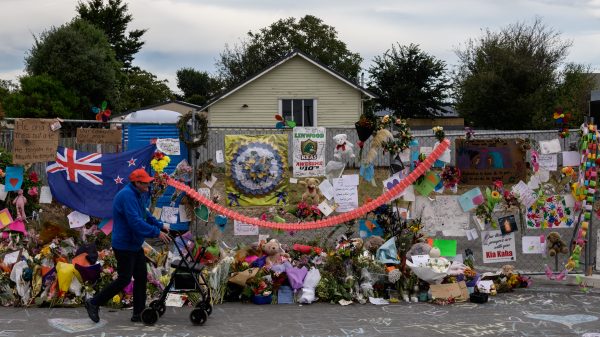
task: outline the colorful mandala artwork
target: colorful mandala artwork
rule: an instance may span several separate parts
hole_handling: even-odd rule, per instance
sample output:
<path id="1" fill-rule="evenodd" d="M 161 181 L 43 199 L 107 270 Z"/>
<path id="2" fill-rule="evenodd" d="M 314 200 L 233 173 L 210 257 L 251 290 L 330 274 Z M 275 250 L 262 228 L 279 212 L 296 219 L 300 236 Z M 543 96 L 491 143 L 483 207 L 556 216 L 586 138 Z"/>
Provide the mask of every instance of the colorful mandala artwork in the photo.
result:
<path id="1" fill-rule="evenodd" d="M 287 165 L 287 135 L 267 135 L 255 136 L 227 135 L 225 139 L 226 157 L 226 170 L 228 179 L 226 183 L 227 189 L 227 201 L 229 206 L 272 205 L 276 205 L 278 201 L 282 203 L 281 196 L 285 194 Z"/>

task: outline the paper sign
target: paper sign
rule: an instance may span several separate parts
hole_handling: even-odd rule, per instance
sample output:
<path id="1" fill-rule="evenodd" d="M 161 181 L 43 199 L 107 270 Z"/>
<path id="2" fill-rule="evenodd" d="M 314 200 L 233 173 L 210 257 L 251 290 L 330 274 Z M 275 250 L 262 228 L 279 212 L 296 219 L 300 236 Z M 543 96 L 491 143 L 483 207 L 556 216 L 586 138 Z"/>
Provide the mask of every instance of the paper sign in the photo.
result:
<path id="1" fill-rule="evenodd" d="M 513 186 L 511 190 L 517 197 L 520 202 L 528 209 L 537 199 L 535 192 L 526 184 L 522 181 L 519 181 L 519 183 Z"/>
<path id="2" fill-rule="evenodd" d="M 5 191 L 5 187 L 4 184 L 0 184 L 0 199 L 1 201 L 5 201 L 6 197 L 8 193 Z"/>
<path id="3" fill-rule="evenodd" d="M 180 140 L 177 138 L 165 138 L 163 139 L 157 139 L 156 141 L 156 145 L 157 149 L 167 155 L 172 155 L 176 156 L 180 155 Z"/>
<path id="4" fill-rule="evenodd" d="M 540 150 L 541 154 L 548 154 L 557 153 L 561 152 L 561 147 L 560 140 L 558 138 L 548 141 L 539 141 Z"/>
<path id="5" fill-rule="evenodd" d="M 234 220 L 234 235 L 258 235 L 259 233 L 259 227 L 254 225 L 248 224 L 245 223 L 237 220 Z"/>
<path id="6" fill-rule="evenodd" d="M 557 154 L 540 154 L 538 158 L 538 164 L 539 162 L 540 169 L 544 169 L 548 171 L 556 171 L 558 166 L 557 161 Z"/>
<path id="7" fill-rule="evenodd" d="M 418 267 L 422 267 L 426 266 L 429 260 L 429 255 L 413 255 L 411 256 L 413 264 L 417 266 Z"/>
<path id="8" fill-rule="evenodd" d="M 6 208 L 0 211 L 0 228 L 2 228 L 8 225 L 13 222 L 13 219 L 8 209 Z"/>
<path id="9" fill-rule="evenodd" d="M 349 186 L 358 186 L 359 184 L 359 175 L 355 174 L 351 175 L 344 175 L 340 178 L 343 180 L 343 184 Z"/>
<path id="10" fill-rule="evenodd" d="M 17 191 L 21 188 L 23 181 L 23 174 L 24 170 L 22 166 L 7 166 L 5 174 L 5 191 Z"/>
<path id="11" fill-rule="evenodd" d="M 183 294 L 169 293 L 168 292 L 165 302 L 165 306 L 176 307 L 182 307 L 185 302 L 184 296 Z"/>
<path id="12" fill-rule="evenodd" d="M 467 239 L 470 241 L 477 239 L 479 237 L 476 229 L 469 229 L 465 231 L 466 233 Z"/>
<path id="13" fill-rule="evenodd" d="M 179 208 L 165 206 L 162 208 L 161 215 L 161 221 L 171 224 L 173 224 L 177 223 Z"/>
<path id="14" fill-rule="evenodd" d="M 329 180 L 326 179 L 321 182 L 319 186 L 318 186 L 321 193 L 326 199 L 331 200 L 334 196 L 334 191 L 333 187 L 329 181 Z"/>
<path id="15" fill-rule="evenodd" d="M 333 186 L 334 186 L 334 199 L 338 206 L 336 209 L 337 212 L 347 212 L 352 210 L 358 208 L 358 190 L 356 185 L 345 185 L 343 178 L 335 178 Z"/>
<path id="16" fill-rule="evenodd" d="M 186 206 L 184 205 L 179 205 L 179 222 L 188 222 L 190 221 L 190 217 L 188 215 L 186 211 Z"/>
<path id="17" fill-rule="evenodd" d="M 451 151 L 450 147 L 448 147 L 437 160 L 446 163 L 450 163 L 451 161 Z M 434 148 L 438 146 L 440 142 L 436 142 L 434 146 Z"/>
<path id="18" fill-rule="evenodd" d="M 425 176 L 421 183 L 414 185 L 414 189 L 421 195 L 427 197 L 436 187 L 440 182 L 441 178 L 436 172 L 428 171 Z"/>
<path id="19" fill-rule="evenodd" d="M 97 128 L 77 128 L 76 133 L 76 140 L 77 144 L 113 144 L 120 145 L 122 142 L 122 131 L 118 130 Z"/>
<path id="20" fill-rule="evenodd" d="M 90 221 L 90 217 L 88 215 L 81 213 L 77 211 L 74 211 L 67 216 L 69 220 L 69 224 L 70 228 L 78 228 L 83 226 Z"/>
<path id="21" fill-rule="evenodd" d="M 470 190 L 459 197 L 459 203 L 464 211 L 467 212 L 475 208 L 479 205 L 483 204 L 484 200 L 481 190 L 477 187 Z"/>
<path id="22" fill-rule="evenodd" d="M 414 185 L 409 185 L 401 194 L 403 200 L 405 201 L 409 201 L 413 202 L 416 201 L 416 197 L 414 191 Z"/>
<path id="23" fill-rule="evenodd" d="M 544 248 L 545 248 L 540 241 L 540 237 L 538 236 L 523 236 L 522 239 L 522 249 L 524 254 L 542 254 Z"/>
<path id="24" fill-rule="evenodd" d="M 298 183 L 298 179 L 296 178 L 291 177 L 289 180 L 290 183 L 292 184 L 296 184 Z"/>
<path id="25" fill-rule="evenodd" d="M 23 164 L 54 161 L 56 158 L 56 154 L 59 138 L 59 133 L 51 130 L 50 126 L 55 120 L 33 119 L 16 119 L 14 124 L 13 143 L 13 164 Z"/>
<path id="26" fill-rule="evenodd" d="M 42 186 L 40 190 L 39 203 L 42 204 L 47 204 L 52 203 L 52 195 L 49 186 Z"/>
<path id="27" fill-rule="evenodd" d="M 379 236 L 383 237 L 384 233 L 383 228 L 379 225 L 375 219 L 359 219 L 359 236 L 363 239 L 373 236 Z"/>
<path id="28" fill-rule="evenodd" d="M 328 216 L 334 211 L 327 201 L 322 201 L 318 206 L 319 210 L 323 213 L 324 216 Z"/>
<path id="29" fill-rule="evenodd" d="M 211 175 L 211 179 L 209 180 L 205 180 L 203 183 L 210 188 L 212 188 L 216 182 L 217 180 L 217 178 L 213 175 Z"/>
<path id="30" fill-rule="evenodd" d="M 162 208 L 158 207 L 155 207 L 152 213 L 152 214 L 156 219 L 160 219 L 161 217 L 162 212 Z"/>
<path id="31" fill-rule="evenodd" d="M 216 153 L 216 162 L 219 163 L 223 163 L 224 161 L 224 155 L 222 150 L 217 150 Z"/>
<path id="32" fill-rule="evenodd" d="M 486 263 L 509 262 L 514 262 L 516 259 L 515 238 L 515 234 L 514 232 L 504 236 L 500 230 L 496 230 L 494 231 L 484 231 L 481 233 L 482 239 L 482 246 L 483 262 Z"/>
<path id="33" fill-rule="evenodd" d="M 322 127 L 294 127 L 292 134 L 292 164 L 294 177 L 316 177 L 325 175 L 326 134 L 326 128 Z"/>
<path id="34" fill-rule="evenodd" d="M 440 255 L 444 257 L 453 257 L 456 255 L 457 249 L 457 241 L 455 240 L 435 239 L 433 243 L 433 247 L 436 247 L 440 249 Z"/>
<path id="35" fill-rule="evenodd" d="M 562 154 L 562 166 L 579 166 L 581 162 L 581 155 L 579 152 L 575 151 L 563 151 Z"/>
<path id="36" fill-rule="evenodd" d="M 112 231 L 113 227 L 113 221 L 112 219 L 108 219 L 100 229 L 105 235 L 109 235 Z"/>

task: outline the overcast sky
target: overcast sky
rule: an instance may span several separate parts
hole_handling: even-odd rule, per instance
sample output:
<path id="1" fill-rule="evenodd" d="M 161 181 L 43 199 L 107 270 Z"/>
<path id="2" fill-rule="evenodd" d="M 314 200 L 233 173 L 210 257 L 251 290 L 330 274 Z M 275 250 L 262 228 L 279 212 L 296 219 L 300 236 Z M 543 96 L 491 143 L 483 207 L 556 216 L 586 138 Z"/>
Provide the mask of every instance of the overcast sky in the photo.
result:
<path id="1" fill-rule="evenodd" d="M 191 0 L 126 0 L 134 20 L 130 27 L 149 29 L 143 38 L 146 42 L 133 64 L 156 74 L 160 79 L 168 79 L 170 88 L 176 89 L 175 72 L 184 66 L 215 73 L 215 61 L 226 44 L 233 45 L 243 39 L 248 31 L 256 31 L 282 18 L 291 17 L 299 18 L 307 14 L 315 15 L 337 29 L 339 38 L 347 44 L 349 50 L 360 53 L 364 59 L 363 68 L 369 68 L 373 56 L 382 54 L 396 42 L 403 44 L 415 43 L 428 53 L 445 61 L 450 67 L 458 62 L 454 50 L 470 38 L 481 36 L 482 29 L 496 30 L 519 21 L 531 22 L 536 16 L 541 17 L 545 24 L 562 33 L 563 38 L 574 41 L 567 60 L 571 62 L 589 64 L 596 72 L 600 71 L 600 0 L 348 0 L 263 0 L 215 0 L 211 1 Z M 74 17 L 77 0 L 0 0 L 0 79 L 14 79 L 23 74 L 25 54 L 33 44 L 34 36 L 53 26 L 60 26 Z"/>

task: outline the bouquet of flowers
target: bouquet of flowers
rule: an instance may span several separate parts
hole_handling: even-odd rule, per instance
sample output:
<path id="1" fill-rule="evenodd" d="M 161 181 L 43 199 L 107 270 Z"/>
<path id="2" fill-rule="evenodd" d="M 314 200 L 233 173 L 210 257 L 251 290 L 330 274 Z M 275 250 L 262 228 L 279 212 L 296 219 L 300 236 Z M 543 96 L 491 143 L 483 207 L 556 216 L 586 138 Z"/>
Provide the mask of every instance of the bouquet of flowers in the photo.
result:
<path id="1" fill-rule="evenodd" d="M 441 178 L 443 182 L 445 188 L 454 189 L 457 187 L 461 177 L 461 172 L 459 168 L 454 166 L 449 165 L 444 167 L 441 174 Z"/>
<path id="2" fill-rule="evenodd" d="M 482 204 L 477 207 L 476 211 L 476 215 L 486 223 L 490 223 L 493 229 L 497 228 L 497 221 L 492 218 L 492 214 L 495 207 L 503 198 L 500 192 L 496 189 L 492 191 L 489 187 L 486 188 L 485 197 L 486 201 Z"/>
<path id="3" fill-rule="evenodd" d="M 443 130 L 443 127 L 439 126 L 437 126 L 432 128 L 434 135 L 439 142 L 442 142 L 445 137 L 445 134 Z"/>
<path id="4" fill-rule="evenodd" d="M 359 139 L 358 146 L 362 149 L 364 144 L 377 128 L 377 121 L 375 115 L 371 113 L 363 113 L 355 124 L 355 128 Z"/>
<path id="5" fill-rule="evenodd" d="M 150 164 L 151 164 L 152 169 L 157 173 L 162 173 L 166 167 L 170 162 L 170 157 L 161 152 L 158 151 L 154 153 L 154 154 Z"/>
<path id="6" fill-rule="evenodd" d="M 291 214 L 295 215 L 298 219 L 303 220 L 310 218 L 315 221 L 321 219 L 323 216 L 322 212 L 319 209 L 317 205 L 310 205 L 303 201 L 300 201 L 295 208 L 290 211 Z"/>

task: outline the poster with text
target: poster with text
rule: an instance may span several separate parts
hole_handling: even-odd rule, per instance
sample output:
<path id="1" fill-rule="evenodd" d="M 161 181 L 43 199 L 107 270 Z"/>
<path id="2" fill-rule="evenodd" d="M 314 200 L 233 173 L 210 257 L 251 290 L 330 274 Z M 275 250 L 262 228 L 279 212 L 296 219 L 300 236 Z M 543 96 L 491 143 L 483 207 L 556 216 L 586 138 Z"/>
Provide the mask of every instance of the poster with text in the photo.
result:
<path id="1" fill-rule="evenodd" d="M 504 236 L 500 230 L 493 231 L 481 231 L 483 262 L 486 263 L 513 262 L 516 260 L 515 234 L 514 232 Z"/>
<path id="2" fill-rule="evenodd" d="M 295 127 L 293 130 L 293 177 L 313 177 L 325 175 L 325 160 L 326 138 L 326 129 L 323 127 Z"/>
<path id="3" fill-rule="evenodd" d="M 525 160 L 525 154 L 518 139 L 479 139 L 467 141 L 464 139 L 456 139 L 455 153 L 456 165 L 461 170 L 461 183 L 471 185 L 488 185 L 497 180 L 501 180 L 506 184 L 516 184 L 521 180 L 525 180 L 527 171 Z"/>

